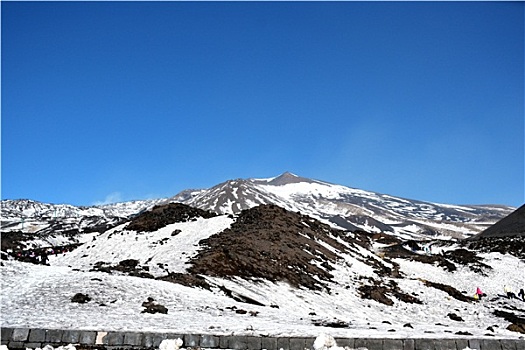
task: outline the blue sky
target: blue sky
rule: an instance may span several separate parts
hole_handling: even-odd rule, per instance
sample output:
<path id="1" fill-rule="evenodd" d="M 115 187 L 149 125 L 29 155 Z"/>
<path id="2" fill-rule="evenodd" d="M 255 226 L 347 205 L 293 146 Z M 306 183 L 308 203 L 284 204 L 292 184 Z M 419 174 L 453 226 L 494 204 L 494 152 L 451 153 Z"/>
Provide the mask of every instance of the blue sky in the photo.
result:
<path id="1" fill-rule="evenodd" d="M 275 176 L 287 170 L 302 176 L 407 198 L 454 204 L 503 204 L 521 206 L 524 202 L 524 2 L 468 2 L 206 2 L 5 2 L 1 2 L 2 18 L 2 141 L 2 199 L 28 198 L 44 202 L 89 205 L 96 203 L 172 196 L 187 188 L 207 188 L 228 179 Z"/>

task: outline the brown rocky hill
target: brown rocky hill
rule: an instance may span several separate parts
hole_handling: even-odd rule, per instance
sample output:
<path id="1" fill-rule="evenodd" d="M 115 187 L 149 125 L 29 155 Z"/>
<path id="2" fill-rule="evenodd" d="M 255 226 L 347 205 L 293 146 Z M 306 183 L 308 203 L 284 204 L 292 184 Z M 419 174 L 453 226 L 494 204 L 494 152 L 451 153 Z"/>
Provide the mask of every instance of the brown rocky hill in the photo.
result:
<path id="1" fill-rule="evenodd" d="M 311 289 L 321 289 L 324 281 L 328 281 L 333 277 L 330 273 L 338 257 L 337 252 L 353 250 L 353 245 L 369 245 L 369 239 L 365 235 L 349 234 L 331 227 L 305 215 L 288 211 L 276 205 L 262 205 L 242 212 L 231 227 L 200 242 L 200 245 L 204 247 L 191 262 L 190 273 L 219 277 L 235 277 L 262 279 L 273 281 L 285 281 L 296 287 L 302 286 Z"/>

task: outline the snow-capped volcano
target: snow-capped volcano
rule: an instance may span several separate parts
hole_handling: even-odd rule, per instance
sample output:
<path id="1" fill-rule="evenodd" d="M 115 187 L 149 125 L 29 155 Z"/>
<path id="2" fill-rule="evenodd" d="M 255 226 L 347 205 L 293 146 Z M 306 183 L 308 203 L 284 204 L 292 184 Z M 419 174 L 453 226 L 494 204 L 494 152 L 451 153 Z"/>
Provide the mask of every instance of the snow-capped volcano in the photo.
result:
<path id="1" fill-rule="evenodd" d="M 433 203 L 402 198 L 306 178 L 287 172 L 279 176 L 265 179 L 254 178 L 229 180 L 207 189 L 183 191 L 171 198 L 125 202 L 98 206 L 80 207 L 64 204 L 53 205 L 29 200 L 2 200 L 2 232 L 17 232 L 34 234 L 47 240 L 74 239 L 74 233 L 95 231 L 99 232 L 123 222 L 133 216 L 158 204 L 177 202 L 205 210 L 210 210 L 220 214 L 236 214 L 244 210 L 263 204 L 274 204 L 293 212 L 299 212 L 317 219 L 334 227 L 352 231 L 359 230 L 370 232 L 386 232 L 406 238 L 450 237 L 463 238 L 477 234 L 512 212 L 516 208 L 493 205 L 465 206 Z M 67 238 L 59 236 L 66 233 Z"/>
<path id="2" fill-rule="evenodd" d="M 440 235 L 461 238 L 475 234 L 481 231 L 513 211 L 512 207 L 489 205 L 467 206 L 440 204 L 406 199 L 348 187 L 302 177 L 287 172 L 277 177 L 265 179 L 239 179 L 226 181 L 207 190 L 197 191 L 190 196 L 185 193 L 175 196 L 172 200 L 202 209 L 211 210 L 221 214 L 228 213 L 238 213 L 243 210 L 262 204 L 276 204 L 288 210 L 303 213 L 340 228 L 352 230 L 357 229 L 374 232 L 387 232 L 417 238 Z"/>

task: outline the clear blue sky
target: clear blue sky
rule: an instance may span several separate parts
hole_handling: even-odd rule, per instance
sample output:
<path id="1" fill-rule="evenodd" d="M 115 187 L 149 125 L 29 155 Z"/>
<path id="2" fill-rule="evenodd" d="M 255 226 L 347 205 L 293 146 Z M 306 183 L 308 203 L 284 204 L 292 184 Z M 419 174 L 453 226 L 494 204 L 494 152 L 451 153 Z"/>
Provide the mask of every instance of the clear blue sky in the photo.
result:
<path id="1" fill-rule="evenodd" d="M 2 15 L 2 141 L 2 199 L 28 198 L 44 202 L 89 205 L 101 202 L 166 197 L 188 188 L 207 188 L 227 179 L 276 176 L 284 171 L 339 184 L 407 198 L 454 204 L 503 204 L 521 206 L 524 202 L 524 2 L 469 2 L 256 2 L 1 2 Z"/>

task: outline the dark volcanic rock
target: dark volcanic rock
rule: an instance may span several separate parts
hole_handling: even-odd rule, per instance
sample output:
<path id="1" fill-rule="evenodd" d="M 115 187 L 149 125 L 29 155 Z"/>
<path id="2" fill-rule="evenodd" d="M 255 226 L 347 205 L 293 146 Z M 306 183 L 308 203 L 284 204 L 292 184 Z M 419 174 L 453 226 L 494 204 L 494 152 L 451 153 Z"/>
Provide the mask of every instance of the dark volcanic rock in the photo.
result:
<path id="1" fill-rule="evenodd" d="M 228 229 L 203 240 L 199 244 L 204 247 L 192 261 L 192 266 L 187 270 L 193 274 L 202 274 L 211 276 L 224 277 L 260 278 L 272 281 L 285 281 L 296 287 L 303 286 L 312 289 L 321 290 L 324 286 L 323 281 L 328 281 L 333 277 L 330 272 L 337 258 L 336 253 L 325 246 L 329 245 L 340 251 L 347 251 L 347 247 L 337 241 L 336 238 L 357 244 L 364 244 L 363 241 L 349 237 L 342 232 L 307 216 L 287 211 L 275 205 L 262 205 L 257 207 L 242 211 L 234 224 Z"/>
<path id="2" fill-rule="evenodd" d="M 476 250 L 482 252 L 498 252 L 502 254 L 508 254 L 513 255 L 521 259 L 525 259 L 525 236 L 516 236 L 512 237 L 490 237 L 473 240 L 464 241 L 461 243 L 470 249 Z"/>
<path id="3" fill-rule="evenodd" d="M 391 306 L 395 303 L 389 298 L 386 294 L 394 296 L 398 299 L 406 303 L 410 303 L 423 304 L 420 300 L 413 296 L 407 294 L 401 291 L 395 281 L 391 281 L 387 284 L 383 284 L 379 281 L 373 280 L 375 279 L 370 279 L 371 285 L 364 285 L 359 287 L 358 290 L 360 294 L 362 299 L 371 299 L 383 304 Z"/>
<path id="4" fill-rule="evenodd" d="M 166 276 L 159 277 L 156 279 L 160 280 L 179 284 L 190 287 L 198 287 L 209 290 L 212 288 L 203 277 L 196 275 L 191 274 L 175 273 L 171 272 Z"/>
<path id="5" fill-rule="evenodd" d="M 91 299 L 89 296 L 81 293 L 77 293 L 71 298 L 71 302 L 80 303 L 85 303 L 90 301 Z"/>
<path id="6" fill-rule="evenodd" d="M 141 312 L 144 313 L 149 313 L 153 314 L 158 313 L 166 314 L 168 313 L 168 309 L 164 306 L 159 304 L 156 304 L 153 298 L 149 297 L 148 297 L 147 301 L 143 302 L 142 306 L 146 308 Z"/>
<path id="7" fill-rule="evenodd" d="M 447 285 L 429 281 L 425 280 L 421 281 L 427 286 L 435 288 L 441 290 L 445 292 L 454 298 L 461 301 L 470 302 L 474 301 L 473 297 L 466 296 L 456 289 L 452 287 Z"/>
<path id="8" fill-rule="evenodd" d="M 178 222 L 186 222 L 192 220 L 194 220 L 199 217 L 206 218 L 217 216 L 217 214 L 207 211 L 178 203 L 170 203 L 166 205 L 156 206 L 152 209 L 141 214 L 132 219 L 130 223 L 126 228 L 127 230 L 131 230 L 139 232 L 150 232 L 155 231 L 170 224 Z"/>
<path id="9" fill-rule="evenodd" d="M 455 321 L 462 322 L 464 322 L 464 320 L 458 315 L 454 313 L 449 313 L 447 316 L 451 319 Z"/>

